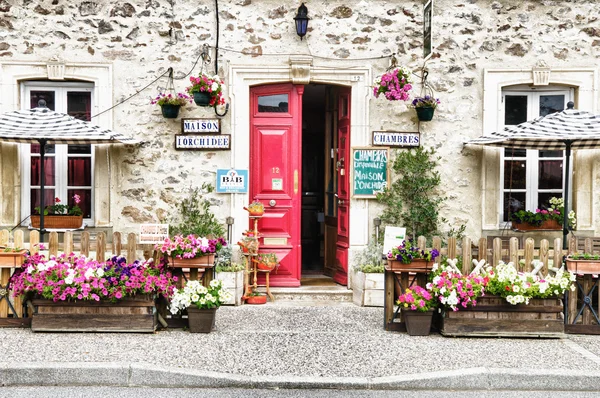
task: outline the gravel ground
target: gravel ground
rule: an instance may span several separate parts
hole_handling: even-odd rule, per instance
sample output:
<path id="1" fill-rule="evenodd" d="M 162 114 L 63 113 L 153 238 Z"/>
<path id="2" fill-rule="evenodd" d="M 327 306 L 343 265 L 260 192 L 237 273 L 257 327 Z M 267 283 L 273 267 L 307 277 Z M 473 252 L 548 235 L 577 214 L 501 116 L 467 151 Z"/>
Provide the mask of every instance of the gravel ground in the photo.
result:
<path id="1" fill-rule="evenodd" d="M 259 306 L 221 307 L 217 313 L 216 330 L 209 334 L 194 334 L 181 330 L 160 331 L 154 334 L 34 333 L 27 329 L 0 329 L 3 362 L 107 362 L 140 363 L 167 367 L 210 371 L 243 376 L 364 377 L 402 376 L 419 373 L 484 367 L 491 368 L 533 369 L 599 371 L 600 367 L 600 340 L 595 336 L 570 336 L 566 339 L 446 338 L 436 334 L 425 337 L 412 337 L 402 333 L 383 331 L 383 309 L 359 307 L 353 305 L 330 307 L 301 307 L 265 305 Z"/>

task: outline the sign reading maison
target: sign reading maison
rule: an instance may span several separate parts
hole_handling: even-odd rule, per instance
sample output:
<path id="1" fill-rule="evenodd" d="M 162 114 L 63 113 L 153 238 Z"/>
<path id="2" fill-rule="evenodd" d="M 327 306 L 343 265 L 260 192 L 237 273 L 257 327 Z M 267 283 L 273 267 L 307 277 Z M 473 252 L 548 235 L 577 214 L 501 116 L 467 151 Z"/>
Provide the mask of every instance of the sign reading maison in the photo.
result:
<path id="1" fill-rule="evenodd" d="M 220 133 L 220 119 L 182 119 L 182 133 Z"/>
<path id="2" fill-rule="evenodd" d="M 416 147 L 420 146 L 420 132 L 407 132 L 385 131 L 373 131 L 373 146 L 403 147 Z"/>
<path id="3" fill-rule="evenodd" d="M 388 168 L 389 148 L 358 147 L 352 148 L 353 184 L 353 197 L 375 198 L 378 192 L 382 192 L 389 184 L 389 178 L 390 176 Z"/>

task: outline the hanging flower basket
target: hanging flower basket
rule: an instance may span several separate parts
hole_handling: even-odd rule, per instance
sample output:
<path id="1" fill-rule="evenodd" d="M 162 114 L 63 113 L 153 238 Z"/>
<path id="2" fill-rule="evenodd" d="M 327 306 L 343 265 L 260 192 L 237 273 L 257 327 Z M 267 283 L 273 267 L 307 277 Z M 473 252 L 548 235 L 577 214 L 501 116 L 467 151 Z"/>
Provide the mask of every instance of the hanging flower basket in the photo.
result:
<path id="1" fill-rule="evenodd" d="M 433 117 L 435 109 L 440 102 L 439 100 L 430 95 L 426 95 L 423 97 L 417 97 L 412 101 L 412 105 L 415 109 L 419 121 L 431 121 Z"/>
<path id="2" fill-rule="evenodd" d="M 418 107 L 420 108 L 415 108 L 418 118 L 419 121 L 431 121 L 433 117 L 435 109 L 436 108 L 428 107 Z"/>
<path id="3" fill-rule="evenodd" d="M 211 98 L 210 94 L 206 92 L 195 92 L 193 95 L 194 101 L 196 105 L 205 107 L 209 106 Z"/>
<path id="4" fill-rule="evenodd" d="M 225 104 L 225 100 L 223 97 L 222 88 L 223 82 L 218 75 L 210 77 L 202 73 L 199 77 L 190 76 L 190 80 L 191 86 L 186 87 L 186 91 L 191 95 L 193 95 L 195 103 L 199 106 L 207 106 L 214 107 Z"/>
<path id="5" fill-rule="evenodd" d="M 178 117 L 179 111 L 181 106 L 179 105 L 164 104 L 162 105 L 161 106 L 161 111 L 164 118 L 173 119 Z"/>

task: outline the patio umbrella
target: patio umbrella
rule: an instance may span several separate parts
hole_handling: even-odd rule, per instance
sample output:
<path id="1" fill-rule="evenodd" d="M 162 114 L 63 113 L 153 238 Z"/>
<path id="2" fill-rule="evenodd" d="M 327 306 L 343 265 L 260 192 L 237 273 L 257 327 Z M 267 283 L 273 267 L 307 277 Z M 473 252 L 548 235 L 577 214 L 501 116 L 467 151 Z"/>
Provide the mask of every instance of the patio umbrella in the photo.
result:
<path id="1" fill-rule="evenodd" d="M 37 108 L 8 112 L 0 115 L 0 141 L 23 143 L 40 143 L 40 189 L 41 193 L 40 200 L 40 209 L 44 209 L 44 194 L 45 178 L 44 161 L 47 144 L 113 144 L 118 143 L 135 144 L 141 141 L 95 125 L 89 122 L 77 119 L 69 115 L 53 111 L 47 108 L 45 100 L 40 100 Z M 44 231 L 44 212 L 40 211 L 40 232 L 42 242 Z"/>
<path id="2" fill-rule="evenodd" d="M 566 165 L 563 225 L 563 249 L 567 248 L 568 221 L 569 173 L 571 149 L 595 149 L 600 148 L 600 115 L 595 115 L 587 112 L 574 109 L 574 102 L 568 102 L 566 110 L 541 117 L 513 126 L 506 126 L 503 131 L 480 137 L 464 144 L 470 144 L 524 149 L 551 150 L 564 150 Z"/>

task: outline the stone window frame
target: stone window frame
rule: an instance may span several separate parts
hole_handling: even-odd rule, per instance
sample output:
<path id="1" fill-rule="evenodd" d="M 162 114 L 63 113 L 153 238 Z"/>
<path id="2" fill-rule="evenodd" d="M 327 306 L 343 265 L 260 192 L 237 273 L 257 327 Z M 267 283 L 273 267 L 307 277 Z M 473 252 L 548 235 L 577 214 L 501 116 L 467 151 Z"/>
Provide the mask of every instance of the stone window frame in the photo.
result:
<path id="1" fill-rule="evenodd" d="M 595 230 L 597 221 L 593 209 L 600 204 L 595 204 L 593 193 L 596 187 L 595 177 L 600 171 L 600 166 L 596 160 L 599 150 L 584 150 L 572 152 L 572 209 L 576 212 L 578 219 L 577 231 L 588 231 Z M 502 94 L 505 87 L 525 84 L 534 85 L 536 67 L 519 69 L 484 69 L 483 115 L 483 134 L 487 135 L 502 128 Z M 503 223 L 500 218 L 501 211 L 499 199 L 502 185 L 500 169 L 502 154 L 502 148 L 483 147 L 482 152 L 481 182 L 482 192 L 482 216 L 481 223 L 483 231 L 498 231 Z M 541 84 L 546 85 L 562 85 L 574 89 L 575 108 L 596 113 L 598 108 L 598 71 L 594 68 L 562 68 L 554 69 L 548 68 L 547 78 Z"/>
<path id="2" fill-rule="evenodd" d="M 0 62 L 0 113 L 21 109 L 21 82 L 33 80 L 42 81 L 76 81 L 93 83 L 92 115 L 97 114 L 113 105 L 112 97 L 113 89 L 113 67 L 109 64 L 93 63 L 95 64 L 62 62 L 55 60 L 47 61 L 14 61 Z M 22 172 L 20 165 L 21 152 L 19 144 L 0 142 L 0 184 L 3 188 L 0 192 L 0 202 L 2 206 L 0 226 L 16 226 L 28 215 L 21 212 Z M 92 224 L 97 227 L 111 226 L 110 209 L 110 145 L 94 145 L 94 166 L 93 177 L 94 203 Z M 93 123 L 101 127 L 113 129 L 113 112 L 106 112 L 93 119 Z M 13 167 L 16 163 L 20 167 Z"/>

